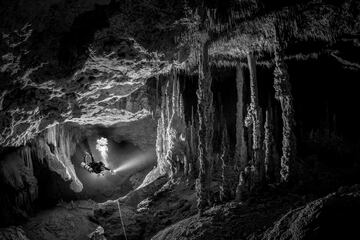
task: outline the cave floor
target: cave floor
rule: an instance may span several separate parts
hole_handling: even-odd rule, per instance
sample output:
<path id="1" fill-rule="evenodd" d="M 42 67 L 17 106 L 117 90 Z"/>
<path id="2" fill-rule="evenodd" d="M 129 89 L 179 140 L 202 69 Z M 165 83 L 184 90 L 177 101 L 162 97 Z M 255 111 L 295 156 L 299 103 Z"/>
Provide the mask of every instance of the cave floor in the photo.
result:
<path id="1" fill-rule="evenodd" d="M 193 182 L 185 182 L 180 180 L 173 183 L 167 183 L 158 191 L 153 195 L 139 203 L 137 208 L 126 205 L 122 206 L 123 215 L 128 239 L 145 239 L 162 240 L 185 239 L 240 239 L 254 237 L 262 233 L 269 227 L 281 216 L 291 209 L 297 208 L 312 199 L 308 196 L 293 194 L 283 190 L 285 189 L 272 188 L 258 195 L 254 195 L 245 202 L 237 203 L 233 202 L 222 204 L 212 207 L 205 211 L 203 216 L 199 217 L 197 213 L 197 200 Z M 122 233 L 118 210 L 114 202 L 110 201 L 103 204 L 95 211 L 95 217 L 105 229 L 105 237 L 108 239 L 122 239 L 124 235 Z"/>
<path id="2" fill-rule="evenodd" d="M 59 203 L 55 208 L 43 211 L 31 218 L 29 220 L 23 227 L 26 234 L 29 239 L 46 240 L 56 239 L 59 240 L 71 239 L 82 240 L 89 239 L 88 235 L 96 229 L 97 225 L 89 220 L 89 218 L 92 214 L 93 208 L 96 203 L 90 200 L 86 201 L 82 200 L 68 203 Z"/>
<path id="3" fill-rule="evenodd" d="M 184 239 L 247 239 L 249 238 L 258 239 L 255 237 L 259 236 L 281 216 L 291 209 L 301 206 L 306 202 L 306 198 L 295 194 L 275 195 L 268 193 L 254 196 L 246 202 L 237 203 L 233 202 L 215 206 L 204 212 L 203 216 L 194 215 L 172 225 L 157 233 L 152 239 L 157 240 Z"/>
<path id="4" fill-rule="evenodd" d="M 138 189 L 128 194 L 128 198 L 124 198 L 121 203 L 121 207 L 128 239 L 150 239 L 155 240 L 194 239 L 257 239 L 283 215 L 289 211 L 305 204 L 329 192 L 318 194 L 310 193 L 301 193 L 289 188 L 271 185 L 260 193 L 254 194 L 244 202 L 232 202 L 216 205 L 206 210 L 202 216 L 197 215 L 197 200 L 194 181 L 190 181 L 182 179 L 169 180 L 160 177 L 147 186 Z M 52 239 L 57 240 L 73 239 L 78 240 L 89 239 L 88 235 L 100 225 L 104 228 L 106 239 L 123 239 L 124 237 L 116 201 L 111 200 L 99 204 L 91 200 L 83 200 L 66 203 L 61 203 L 52 209 L 42 211 L 22 226 L 26 234 L 30 240 Z"/>

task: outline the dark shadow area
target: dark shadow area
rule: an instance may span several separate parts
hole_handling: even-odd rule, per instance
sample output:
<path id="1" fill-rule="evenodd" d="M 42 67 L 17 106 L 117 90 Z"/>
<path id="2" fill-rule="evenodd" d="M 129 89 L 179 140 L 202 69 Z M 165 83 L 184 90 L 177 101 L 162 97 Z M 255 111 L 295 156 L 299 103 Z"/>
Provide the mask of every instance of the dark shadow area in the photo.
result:
<path id="1" fill-rule="evenodd" d="M 76 195 L 70 188 L 70 182 L 65 181 L 59 174 L 50 170 L 46 160 L 40 159 L 32 152 L 29 157 L 24 157 L 21 147 L 0 155 L 0 187 L 1 191 L 0 198 L 0 226 L 15 224 L 26 221 L 30 217 L 38 211 L 53 207 L 61 200 L 68 201 L 76 199 Z"/>
<path id="2" fill-rule="evenodd" d="M 65 33 L 60 42 L 60 46 L 58 52 L 58 59 L 61 65 L 68 66 L 76 66 L 82 58 L 86 59 L 87 49 L 88 51 L 88 45 L 94 40 L 94 36 L 95 32 L 109 26 L 109 16 L 108 12 L 109 6 L 95 5 L 95 9 L 81 14 L 77 17 L 75 19 L 71 27 L 69 32 Z"/>
<path id="3" fill-rule="evenodd" d="M 237 100 L 236 79 L 236 75 L 235 68 L 226 67 L 228 68 L 213 68 L 212 71 L 213 83 L 212 81 L 213 101 L 215 110 L 214 115 L 214 151 L 219 153 L 221 150 L 221 141 L 222 131 L 223 127 L 226 127 L 229 139 L 230 145 L 230 151 L 234 153 L 236 141 L 236 108 Z"/>
<path id="4" fill-rule="evenodd" d="M 289 70 L 296 100 L 296 115 L 298 123 L 299 141 L 299 156 L 305 157 L 311 155 L 316 155 L 319 161 L 331 167 L 353 166 L 359 162 L 360 124 L 360 115 L 357 113 L 356 104 L 359 100 L 358 90 L 360 85 L 358 81 L 360 76 L 359 72 L 346 70 L 338 63 L 331 58 L 327 57 L 322 57 L 318 60 L 302 62 L 295 61 L 289 62 Z"/>
<path id="5" fill-rule="evenodd" d="M 76 193 L 70 189 L 70 181 L 66 181 L 57 173 L 50 170 L 46 160 L 37 160 L 33 161 L 34 175 L 36 177 L 38 184 L 38 198 L 35 202 L 35 205 L 38 211 L 39 210 L 52 207 L 56 205 L 60 201 L 58 200 L 65 201 L 70 201 L 76 199 Z"/>

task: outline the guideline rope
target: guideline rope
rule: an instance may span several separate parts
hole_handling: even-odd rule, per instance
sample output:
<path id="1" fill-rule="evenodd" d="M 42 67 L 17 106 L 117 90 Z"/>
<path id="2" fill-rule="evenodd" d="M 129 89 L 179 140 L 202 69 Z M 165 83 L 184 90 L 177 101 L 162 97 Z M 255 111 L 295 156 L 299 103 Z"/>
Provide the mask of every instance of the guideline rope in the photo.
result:
<path id="1" fill-rule="evenodd" d="M 123 220 L 121 211 L 120 204 L 119 200 L 117 200 L 117 202 L 119 213 L 122 226 L 125 238 L 127 240 L 127 237 L 125 227 Z"/>

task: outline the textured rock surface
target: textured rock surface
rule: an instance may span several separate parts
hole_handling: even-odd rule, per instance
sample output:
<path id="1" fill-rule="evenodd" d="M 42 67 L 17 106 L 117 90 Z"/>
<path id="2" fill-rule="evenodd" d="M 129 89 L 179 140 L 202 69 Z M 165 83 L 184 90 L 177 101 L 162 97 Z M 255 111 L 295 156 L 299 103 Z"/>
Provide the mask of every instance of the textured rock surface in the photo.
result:
<path id="1" fill-rule="evenodd" d="M 3 79 L 0 84 L 0 123 L 1 129 L 0 146 L 18 146 L 33 138 L 40 131 L 54 123 L 68 121 L 84 124 L 100 124 L 107 125 L 125 121 L 135 120 L 139 117 L 148 114 L 146 106 L 135 108 L 119 104 L 127 96 L 143 86 L 148 78 L 169 72 L 171 68 L 171 60 L 186 60 L 189 65 L 196 64 L 197 51 L 190 51 L 189 46 L 199 40 L 198 27 L 198 18 L 189 14 L 181 1 L 169 1 L 165 3 L 158 0 L 145 2 L 137 0 L 130 3 L 101 0 L 83 1 L 38 1 L 34 3 L 19 1 L 3 1 L 1 7 L 1 44 L 0 77 Z M 285 8 L 275 14 L 268 14 L 271 7 L 261 1 L 237 2 L 232 10 L 226 9 L 227 5 L 215 14 L 213 10 L 208 12 L 209 28 L 214 34 L 209 50 L 209 56 L 212 63 L 219 65 L 234 65 L 239 61 L 243 61 L 247 51 L 251 49 L 272 54 L 275 41 L 274 25 L 278 25 L 283 32 L 288 32 L 284 40 L 286 57 L 305 58 L 316 57 L 322 52 L 332 55 L 341 63 L 352 69 L 358 69 L 359 63 L 343 58 L 333 46 L 337 42 L 353 41 L 355 48 L 359 25 L 359 4 L 354 1 L 347 1 L 339 6 L 309 1 L 305 3 Z M 301 53 L 301 46 L 307 42 L 328 45 L 328 49 L 314 49 L 314 53 Z M 261 54 L 259 63 L 271 64 L 267 54 Z M 260 13 L 260 17 L 250 21 L 243 21 Z M 216 8 L 216 4 L 210 2 L 208 8 Z M 284 5 L 280 4 L 274 7 L 280 9 Z M 178 38 L 186 30 L 187 34 Z"/>
<path id="2" fill-rule="evenodd" d="M 100 223 L 104 227 L 105 233 L 105 237 L 108 239 L 115 239 L 124 238 L 124 233 L 120 217 L 120 214 L 117 201 L 108 201 L 99 205 L 95 210 L 95 217 Z M 121 204 L 120 207 L 122 216 L 124 223 L 126 234 L 129 239 L 141 239 L 142 233 L 143 235 L 142 223 L 144 220 L 141 215 L 136 212 L 136 208 Z"/>
<path id="3" fill-rule="evenodd" d="M 226 239 L 245 238 L 266 228 L 279 216 L 296 204 L 293 197 L 278 199 L 251 199 L 256 203 L 211 205 L 217 202 L 219 188 L 222 200 L 234 197 L 235 183 L 239 178 L 233 170 L 231 133 L 234 129 L 229 116 L 225 124 L 213 122 L 212 101 L 216 102 L 216 115 L 226 118 L 226 114 L 236 114 L 229 106 L 235 102 L 221 102 L 231 86 L 222 88 L 211 84 L 211 66 L 243 66 L 247 53 L 252 50 L 257 59 L 256 67 L 265 65 L 268 70 L 273 68 L 276 37 L 281 37 L 281 61 L 330 58 L 343 68 L 354 72 L 360 69 L 358 60 L 345 52 L 359 51 L 359 2 L 354 0 L 334 1 L 283 1 L 279 4 L 261 0 L 223 1 L 133 0 L 129 1 L 103 0 L 58 0 L 44 1 L 5 0 L 0 3 L 0 153 L 26 144 L 32 150 L 0 161 L 0 184 L 8 190 L 0 198 L 5 216 L 15 216 L 22 219 L 27 218 L 37 194 L 37 184 L 28 159 L 34 158 L 45 165 L 45 174 L 38 182 L 43 184 L 50 182 L 48 177 L 55 172 L 78 193 L 83 187 L 71 159 L 77 143 L 89 137 L 104 135 L 115 142 L 128 141 L 155 158 L 155 141 L 159 166 L 149 174 L 141 186 L 120 200 L 129 239 L 149 238 L 155 235 L 154 239 Z M 83 213 L 57 207 L 54 211 L 44 212 L 27 223 L 25 227 L 33 239 L 80 239 L 96 229 Z M 330 201 L 322 200 L 287 215 L 264 238 L 292 237 L 293 232 L 300 236 L 322 235 L 316 229 L 310 233 L 313 221 L 302 218 L 305 214 L 317 221 L 317 208 L 334 208 L 330 213 L 339 214 Z M 109 239 L 124 238 L 117 201 L 108 201 L 96 207 L 95 218 L 104 228 L 104 236 Z M 201 87 L 192 92 L 199 100 L 197 106 L 188 102 L 187 109 L 181 96 L 187 83 L 190 88 Z M 246 146 L 250 157 L 261 147 L 262 141 L 255 131 L 254 146 Z M 202 215 L 196 217 L 196 198 L 193 179 L 198 173 L 199 205 Z M 349 199 L 334 205 L 343 209 L 343 205 L 350 204 L 357 212 L 356 194 Z M 283 145 L 285 156 L 291 149 L 296 139 L 287 137 Z M 222 177 L 220 189 L 216 184 L 218 167 L 218 156 L 222 161 Z M 50 186 L 47 196 L 65 197 L 56 187 Z M 164 185 L 166 172 L 173 180 L 186 176 L 178 186 L 171 181 Z M 213 147 L 220 138 L 219 133 L 223 136 L 222 146 L 213 155 Z M 198 48 L 205 35 L 209 37 L 204 48 Z M 198 84 L 190 83 L 191 74 L 197 76 Z M 262 86 L 259 95 L 263 92 L 274 93 Z M 225 76 L 221 76 L 224 86 L 229 82 Z M 293 107 L 287 102 L 283 112 Z M 306 89 L 312 89 L 314 83 L 309 83 Z M 285 161 L 290 173 L 293 167 Z M 290 134 L 295 123 L 291 122 Z M 235 98 L 235 93 L 226 97 Z M 244 99 L 244 109 L 248 101 Z"/>
<path id="4" fill-rule="evenodd" d="M 50 240 L 48 239 L 59 240 L 66 240 L 70 239 L 83 240 L 88 239 L 88 235 L 96 229 L 97 225 L 89 220 L 89 218 L 92 214 L 92 210 L 95 203 L 91 201 L 78 201 L 76 202 L 72 202 L 68 204 L 59 204 L 56 208 L 39 213 L 36 217 L 32 218 L 24 225 L 24 229 L 29 239 Z"/>
<path id="5" fill-rule="evenodd" d="M 30 152 L 26 149 L 24 150 L 19 150 L 8 155 L 4 160 L 0 161 L 0 183 L 1 189 L 7 190 L 1 193 L 0 198 L 0 225 L 7 224 L 13 224 L 17 221 L 26 219 L 28 217 L 28 213 L 32 211 L 32 203 L 38 198 L 38 182 L 34 175 L 33 163 L 29 156 Z"/>
<path id="6" fill-rule="evenodd" d="M 289 212 L 278 221 L 277 221 L 273 227 L 266 231 L 262 239 L 264 240 L 277 239 L 300 239 L 298 240 L 307 239 L 358 239 L 360 236 L 358 229 L 358 225 L 360 213 L 360 190 L 359 186 L 355 186 L 348 188 L 340 188 L 338 192 L 329 195 L 314 201 L 304 206 Z"/>
<path id="7" fill-rule="evenodd" d="M 29 240 L 26 235 L 24 231 L 21 227 L 7 227 L 9 228 L 1 229 L 0 230 L 0 239 L 5 240 Z"/>
<path id="8" fill-rule="evenodd" d="M 184 185 L 180 182 L 174 183 L 169 182 L 164 185 L 166 178 L 161 178 L 146 186 L 142 189 L 135 190 L 135 195 L 131 193 L 120 200 L 120 207 L 122 214 L 128 239 L 150 239 L 154 234 L 170 224 L 171 224 L 196 213 L 196 197 L 193 184 L 188 186 Z M 122 229 L 119 210 L 116 201 L 108 201 L 102 204 L 98 204 L 94 212 L 95 219 L 104 227 L 106 239 L 118 239 L 124 237 Z"/>
<path id="9" fill-rule="evenodd" d="M 137 120 L 149 114 L 149 104 L 132 106 L 130 100 L 125 106 L 121 106 L 121 99 L 126 97 L 144 85 L 147 78 L 167 71 L 166 65 L 158 61 L 149 62 L 144 61 L 134 65 L 134 63 L 124 63 L 119 59 L 109 59 L 103 56 L 96 56 L 88 60 L 80 71 L 73 75 L 70 79 L 59 81 L 50 81 L 43 83 L 34 83 L 28 79 L 26 83 L 20 81 L 20 85 L 13 86 L 13 89 L 9 88 L 2 94 L 1 119 L 2 132 L 0 142 L 1 146 L 18 146 L 23 144 L 28 140 L 33 138 L 38 133 L 53 123 L 69 121 L 83 125 L 88 124 L 108 126 L 120 122 L 127 122 Z"/>
<path id="10" fill-rule="evenodd" d="M 27 9 L 22 13 L 16 13 L 11 9 L 5 14 L 23 15 L 19 23 L 3 23 L 3 33 L 1 37 L 1 78 L 5 80 L 1 81 L 1 126 L 0 145 L 5 146 L 19 146 L 31 139 L 38 133 L 53 123 L 69 121 L 81 124 L 100 124 L 106 126 L 121 122 L 126 122 L 135 120 L 149 114 L 149 107 L 145 102 L 141 102 L 136 99 L 137 103 L 125 100 L 127 96 L 144 86 L 146 79 L 169 71 L 169 62 L 163 61 L 155 54 L 150 52 L 140 45 L 127 33 L 121 31 L 132 26 L 119 26 L 121 19 L 114 18 L 112 11 L 113 5 L 106 5 L 110 1 L 77 1 L 71 4 L 75 8 L 71 11 L 66 11 L 72 8 L 62 1 L 47 3 L 39 1 L 40 5 L 33 13 Z M 5 8 L 17 7 L 10 3 L 6 3 Z M 47 14 L 52 16 L 46 21 L 37 18 L 46 18 Z M 20 8 L 27 8 L 28 4 L 24 3 Z M 98 2 L 104 5 L 93 5 Z M 59 25 L 54 29 L 54 23 Z"/>
<path id="11" fill-rule="evenodd" d="M 203 216 L 195 215 L 180 221 L 158 232 L 152 239 L 153 240 L 199 239 L 219 240 L 236 239 L 249 239 L 254 233 L 261 232 L 282 214 L 288 210 L 291 206 L 301 203 L 301 200 L 295 196 L 283 196 L 276 199 L 262 196 L 258 196 L 247 203 L 229 203 L 213 207 L 203 213 Z"/>

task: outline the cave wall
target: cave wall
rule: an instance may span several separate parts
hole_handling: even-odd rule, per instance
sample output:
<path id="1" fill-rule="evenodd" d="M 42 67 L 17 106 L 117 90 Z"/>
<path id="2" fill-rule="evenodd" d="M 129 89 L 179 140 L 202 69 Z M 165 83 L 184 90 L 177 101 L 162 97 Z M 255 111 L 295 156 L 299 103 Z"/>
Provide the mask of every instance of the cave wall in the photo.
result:
<path id="1" fill-rule="evenodd" d="M 38 182 L 34 174 L 33 163 L 30 155 L 31 153 L 29 148 L 22 149 L 19 149 L 8 154 L 0 161 L 0 181 L 2 192 L 0 196 L 0 213 L 1 217 L 0 224 L 2 226 L 9 223 L 15 223 L 16 221 L 23 220 L 27 217 L 27 212 L 32 212 L 32 203 L 38 198 Z"/>
<path id="2" fill-rule="evenodd" d="M 75 128 L 56 125 L 45 131 L 37 138 L 28 144 L 15 150 L 11 149 L 3 153 L 0 159 L 2 175 L 2 179 L 1 183 L 5 190 L 2 198 L 4 202 L 1 208 L 5 215 L 14 215 L 14 218 L 8 218 L 3 224 L 14 223 L 25 219 L 39 208 L 53 205 L 60 199 L 70 199 L 74 197 L 76 192 L 81 191 L 82 185 L 76 175 L 74 167 L 71 161 L 71 157 L 75 150 L 76 143 L 81 137 L 80 131 Z"/>
<path id="3" fill-rule="evenodd" d="M 57 166 L 57 171 L 66 172 L 65 167 L 59 168 L 59 162 L 50 163 L 53 159 L 40 158 L 31 146 L 26 146 L 2 154 L 0 160 L 1 181 L 0 181 L 3 191 L 0 198 L 1 204 L 0 211 L 2 217 L 0 223 L 1 226 L 6 226 L 12 224 L 17 224 L 23 222 L 39 210 L 54 205 L 59 199 L 68 200 L 75 198 L 74 191 L 71 190 L 71 182 L 69 178 L 64 178 L 58 173 L 53 170 L 53 166 Z"/>

